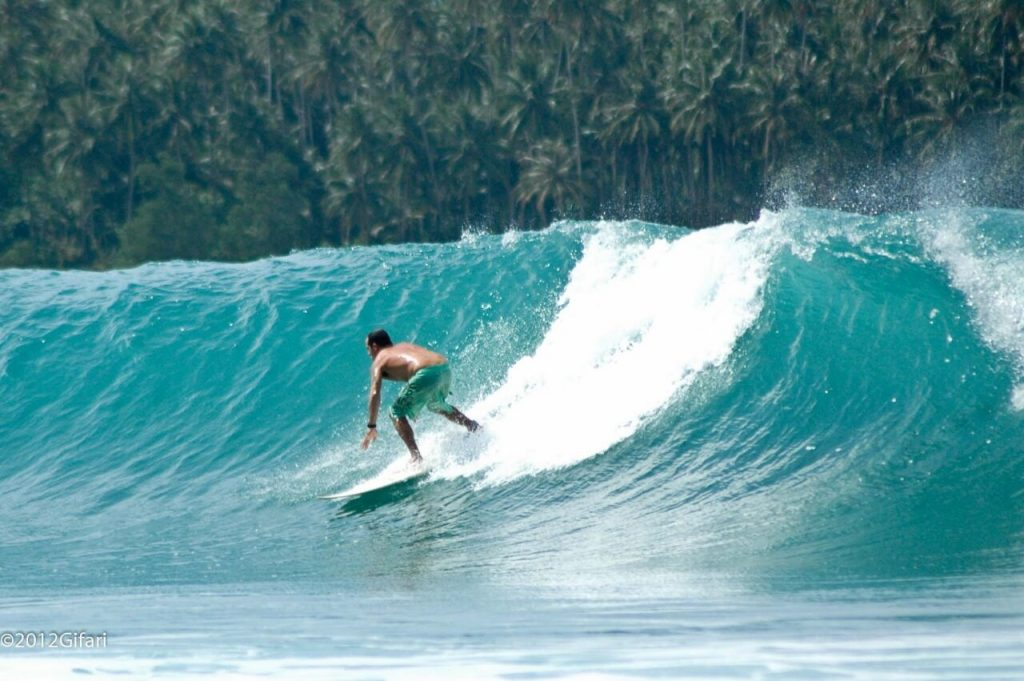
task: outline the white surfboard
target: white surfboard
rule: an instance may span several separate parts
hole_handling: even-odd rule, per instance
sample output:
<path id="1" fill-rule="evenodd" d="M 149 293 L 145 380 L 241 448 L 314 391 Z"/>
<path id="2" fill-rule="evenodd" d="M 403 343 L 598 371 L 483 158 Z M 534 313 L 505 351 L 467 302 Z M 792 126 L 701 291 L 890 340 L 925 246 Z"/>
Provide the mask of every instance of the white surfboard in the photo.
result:
<path id="1" fill-rule="evenodd" d="M 408 455 L 404 455 L 388 466 L 379 474 L 346 490 L 332 494 L 318 497 L 327 500 L 342 500 L 385 489 L 424 477 L 429 474 L 429 468 L 424 461 L 413 463 Z"/>

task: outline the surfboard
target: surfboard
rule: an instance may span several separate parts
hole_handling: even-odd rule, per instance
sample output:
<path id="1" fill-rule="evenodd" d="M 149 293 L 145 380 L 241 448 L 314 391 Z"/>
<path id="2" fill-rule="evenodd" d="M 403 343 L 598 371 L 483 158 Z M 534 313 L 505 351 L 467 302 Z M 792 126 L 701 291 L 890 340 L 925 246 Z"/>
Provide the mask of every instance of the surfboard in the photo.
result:
<path id="1" fill-rule="evenodd" d="M 370 493 L 388 489 L 426 477 L 429 473 L 429 467 L 422 461 L 413 464 L 407 454 L 403 456 L 385 468 L 382 472 L 367 480 L 343 491 L 318 497 L 325 500 L 342 500 L 349 499 Z"/>

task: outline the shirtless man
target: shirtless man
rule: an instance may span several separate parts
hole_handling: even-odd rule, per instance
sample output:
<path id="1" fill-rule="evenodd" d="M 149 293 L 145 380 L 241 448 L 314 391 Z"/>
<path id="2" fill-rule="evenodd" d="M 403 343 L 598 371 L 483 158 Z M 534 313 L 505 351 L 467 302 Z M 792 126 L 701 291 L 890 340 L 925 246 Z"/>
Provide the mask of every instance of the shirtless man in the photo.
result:
<path id="1" fill-rule="evenodd" d="M 362 448 L 367 449 L 377 436 L 377 420 L 381 399 L 381 387 L 383 379 L 406 382 L 389 412 L 398 434 L 409 449 L 413 462 L 422 461 L 408 418 L 415 418 L 424 407 L 449 419 L 473 432 L 479 428 L 479 424 L 467 417 L 457 409 L 446 402 L 451 380 L 451 372 L 445 357 L 428 349 L 409 343 L 394 344 L 387 332 L 381 329 L 369 333 L 366 340 L 367 351 L 372 359 L 370 382 L 369 417 L 366 433 L 362 442 Z"/>

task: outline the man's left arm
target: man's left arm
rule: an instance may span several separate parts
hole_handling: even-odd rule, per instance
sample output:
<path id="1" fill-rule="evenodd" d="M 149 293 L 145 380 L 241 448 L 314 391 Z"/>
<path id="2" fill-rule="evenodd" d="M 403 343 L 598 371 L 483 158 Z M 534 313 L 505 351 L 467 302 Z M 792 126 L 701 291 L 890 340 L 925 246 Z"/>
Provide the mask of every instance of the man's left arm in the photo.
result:
<path id="1" fill-rule="evenodd" d="M 369 412 L 367 426 L 367 431 L 364 437 L 361 445 L 363 449 L 367 449 L 377 436 L 376 420 L 379 412 L 381 398 L 382 368 L 376 361 L 371 368 L 369 407 Z"/>

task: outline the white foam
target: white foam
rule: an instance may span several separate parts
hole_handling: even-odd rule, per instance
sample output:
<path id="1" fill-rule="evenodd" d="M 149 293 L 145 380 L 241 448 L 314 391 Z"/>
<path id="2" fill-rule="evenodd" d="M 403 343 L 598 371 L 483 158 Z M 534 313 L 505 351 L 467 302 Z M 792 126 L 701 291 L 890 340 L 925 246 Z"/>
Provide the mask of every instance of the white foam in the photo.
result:
<path id="1" fill-rule="evenodd" d="M 500 387 L 467 411 L 484 424 L 485 433 L 469 461 L 447 461 L 434 472 L 436 476 L 449 477 L 485 473 L 484 481 L 499 482 L 572 464 L 601 453 L 632 434 L 706 368 L 722 364 L 729 356 L 736 341 L 759 315 L 770 256 L 756 226 L 734 224 L 695 232 L 674 240 L 659 239 L 640 243 L 624 225 L 611 223 L 587 238 L 584 250 L 561 297 L 559 312 L 536 351 L 513 365 Z"/>
<path id="2" fill-rule="evenodd" d="M 973 232 L 974 227 L 966 219 L 955 214 L 946 214 L 939 221 L 931 220 L 922 223 L 922 238 L 936 259 L 945 266 L 955 287 L 964 293 L 982 337 L 993 348 L 1008 355 L 1017 366 L 1018 372 L 1024 375 L 1024 254 L 1006 249 L 997 249 Z M 1018 410 L 1024 409 L 1024 390 L 1019 386 L 1014 390 L 1011 400 L 1013 407 Z"/>
<path id="3" fill-rule="evenodd" d="M 1014 387 L 1012 394 L 1011 401 L 1012 408 L 1016 411 L 1024 411 L 1024 384 L 1019 384 Z"/>

